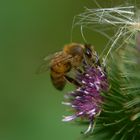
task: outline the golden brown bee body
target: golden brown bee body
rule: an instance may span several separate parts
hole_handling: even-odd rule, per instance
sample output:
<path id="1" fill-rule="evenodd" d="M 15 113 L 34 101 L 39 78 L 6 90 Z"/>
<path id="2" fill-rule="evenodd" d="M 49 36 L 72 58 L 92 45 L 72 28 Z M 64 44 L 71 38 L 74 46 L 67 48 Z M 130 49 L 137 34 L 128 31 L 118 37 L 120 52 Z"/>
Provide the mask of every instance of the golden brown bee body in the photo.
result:
<path id="1" fill-rule="evenodd" d="M 54 56 L 51 61 L 50 66 L 50 73 L 52 82 L 56 89 L 57 88 L 58 90 L 62 90 L 64 87 L 66 83 L 66 79 L 65 76 L 71 69 L 71 68 L 75 67 L 75 68 L 79 66 L 81 62 L 83 57 L 84 47 L 83 45 L 75 43 L 74 43 L 64 46 L 63 51 L 55 55 Z"/>
<path id="2" fill-rule="evenodd" d="M 62 51 L 58 52 L 57 52 L 54 54 L 52 56 L 49 62 L 50 75 L 51 77 L 52 83 L 56 89 L 61 90 L 64 88 L 67 81 L 67 80 L 74 83 L 78 85 L 79 84 L 71 78 L 66 74 L 72 70 L 70 69 L 76 69 L 80 66 L 81 62 L 82 62 L 83 58 L 88 58 L 87 61 L 90 61 L 92 52 L 91 45 L 84 45 L 77 43 L 70 43 L 72 44 L 65 45 Z M 47 64 L 45 62 L 41 67 L 38 73 L 43 72 L 48 70 Z M 44 59 L 45 61 L 48 60 L 48 57 Z M 85 60 L 87 59 L 84 59 Z"/>

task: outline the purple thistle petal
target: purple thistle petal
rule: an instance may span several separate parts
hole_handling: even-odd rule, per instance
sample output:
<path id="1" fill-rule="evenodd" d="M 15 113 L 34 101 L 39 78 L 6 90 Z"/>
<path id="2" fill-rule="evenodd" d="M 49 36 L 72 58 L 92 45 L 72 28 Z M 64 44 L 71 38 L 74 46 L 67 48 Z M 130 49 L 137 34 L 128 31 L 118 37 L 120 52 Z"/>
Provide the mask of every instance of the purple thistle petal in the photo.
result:
<path id="1" fill-rule="evenodd" d="M 73 105 L 69 102 L 62 102 L 63 105 L 69 105 L 67 106 Z"/>
<path id="2" fill-rule="evenodd" d="M 61 120 L 65 122 L 73 120 L 78 116 L 75 115 L 71 115 L 73 116 L 66 116 Z"/>
<path id="3" fill-rule="evenodd" d="M 87 129 L 84 133 L 85 134 L 89 133 L 93 127 L 93 122 L 90 122 L 90 123 Z"/>

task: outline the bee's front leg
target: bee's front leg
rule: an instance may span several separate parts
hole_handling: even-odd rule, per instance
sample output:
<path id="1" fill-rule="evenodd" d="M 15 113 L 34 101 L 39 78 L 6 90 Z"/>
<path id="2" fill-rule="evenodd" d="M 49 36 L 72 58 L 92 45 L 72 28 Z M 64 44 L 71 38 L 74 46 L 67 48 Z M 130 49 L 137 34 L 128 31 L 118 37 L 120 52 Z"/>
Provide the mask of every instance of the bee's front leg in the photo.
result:
<path id="1" fill-rule="evenodd" d="M 82 86 L 78 83 L 80 82 L 78 82 L 74 79 L 71 77 L 67 75 L 63 76 L 65 77 L 67 81 L 77 86 Z"/>

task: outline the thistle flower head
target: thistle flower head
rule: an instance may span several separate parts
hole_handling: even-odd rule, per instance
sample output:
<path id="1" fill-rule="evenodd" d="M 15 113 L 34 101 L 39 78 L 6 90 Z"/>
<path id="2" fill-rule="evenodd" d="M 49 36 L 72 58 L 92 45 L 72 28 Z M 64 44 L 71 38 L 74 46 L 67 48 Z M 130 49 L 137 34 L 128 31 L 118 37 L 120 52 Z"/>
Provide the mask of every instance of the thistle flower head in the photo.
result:
<path id="1" fill-rule="evenodd" d="M 94 64 L 88 64 L 84 62 L 83 63 L 83 72 L 78 72 L 75 79 L 76 79 L 80 86 L 78 86 L 76 90 L 71 92 L 70 93 L 66 95 L 66 97 L 69 102 L 63 104 L 70 105 L 73 111 L 74 111 L 74 115 L 64 117 L 63 121 L 69 121 L 79 118 L 83 119 L 89 122 L 90 123 L 89 127 L 85 133 L 89 132 L 91 129 L 93 125 L 94 120 L 100 113 L 102 109 L 101 108 L 102 103 L 103 101 L 103 97 L 101 96 L 101 92 L 109 90 L 108 89 L 108 85 L 107 76 L 104 70 L 100 65 Z"/>

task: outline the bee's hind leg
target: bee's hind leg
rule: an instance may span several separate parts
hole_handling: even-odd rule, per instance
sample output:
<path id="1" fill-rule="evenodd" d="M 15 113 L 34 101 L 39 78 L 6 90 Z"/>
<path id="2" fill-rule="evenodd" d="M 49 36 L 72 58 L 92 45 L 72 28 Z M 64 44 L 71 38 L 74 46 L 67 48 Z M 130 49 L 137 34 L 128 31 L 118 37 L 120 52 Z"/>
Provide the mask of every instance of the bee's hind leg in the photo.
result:
<path id="1" fill-rule="evenodd" d="M 65 75 L 66 80 L 71 83 L 77 86 L 81 86 L 76 80 L 71 77 L 67 75 Z"/>

